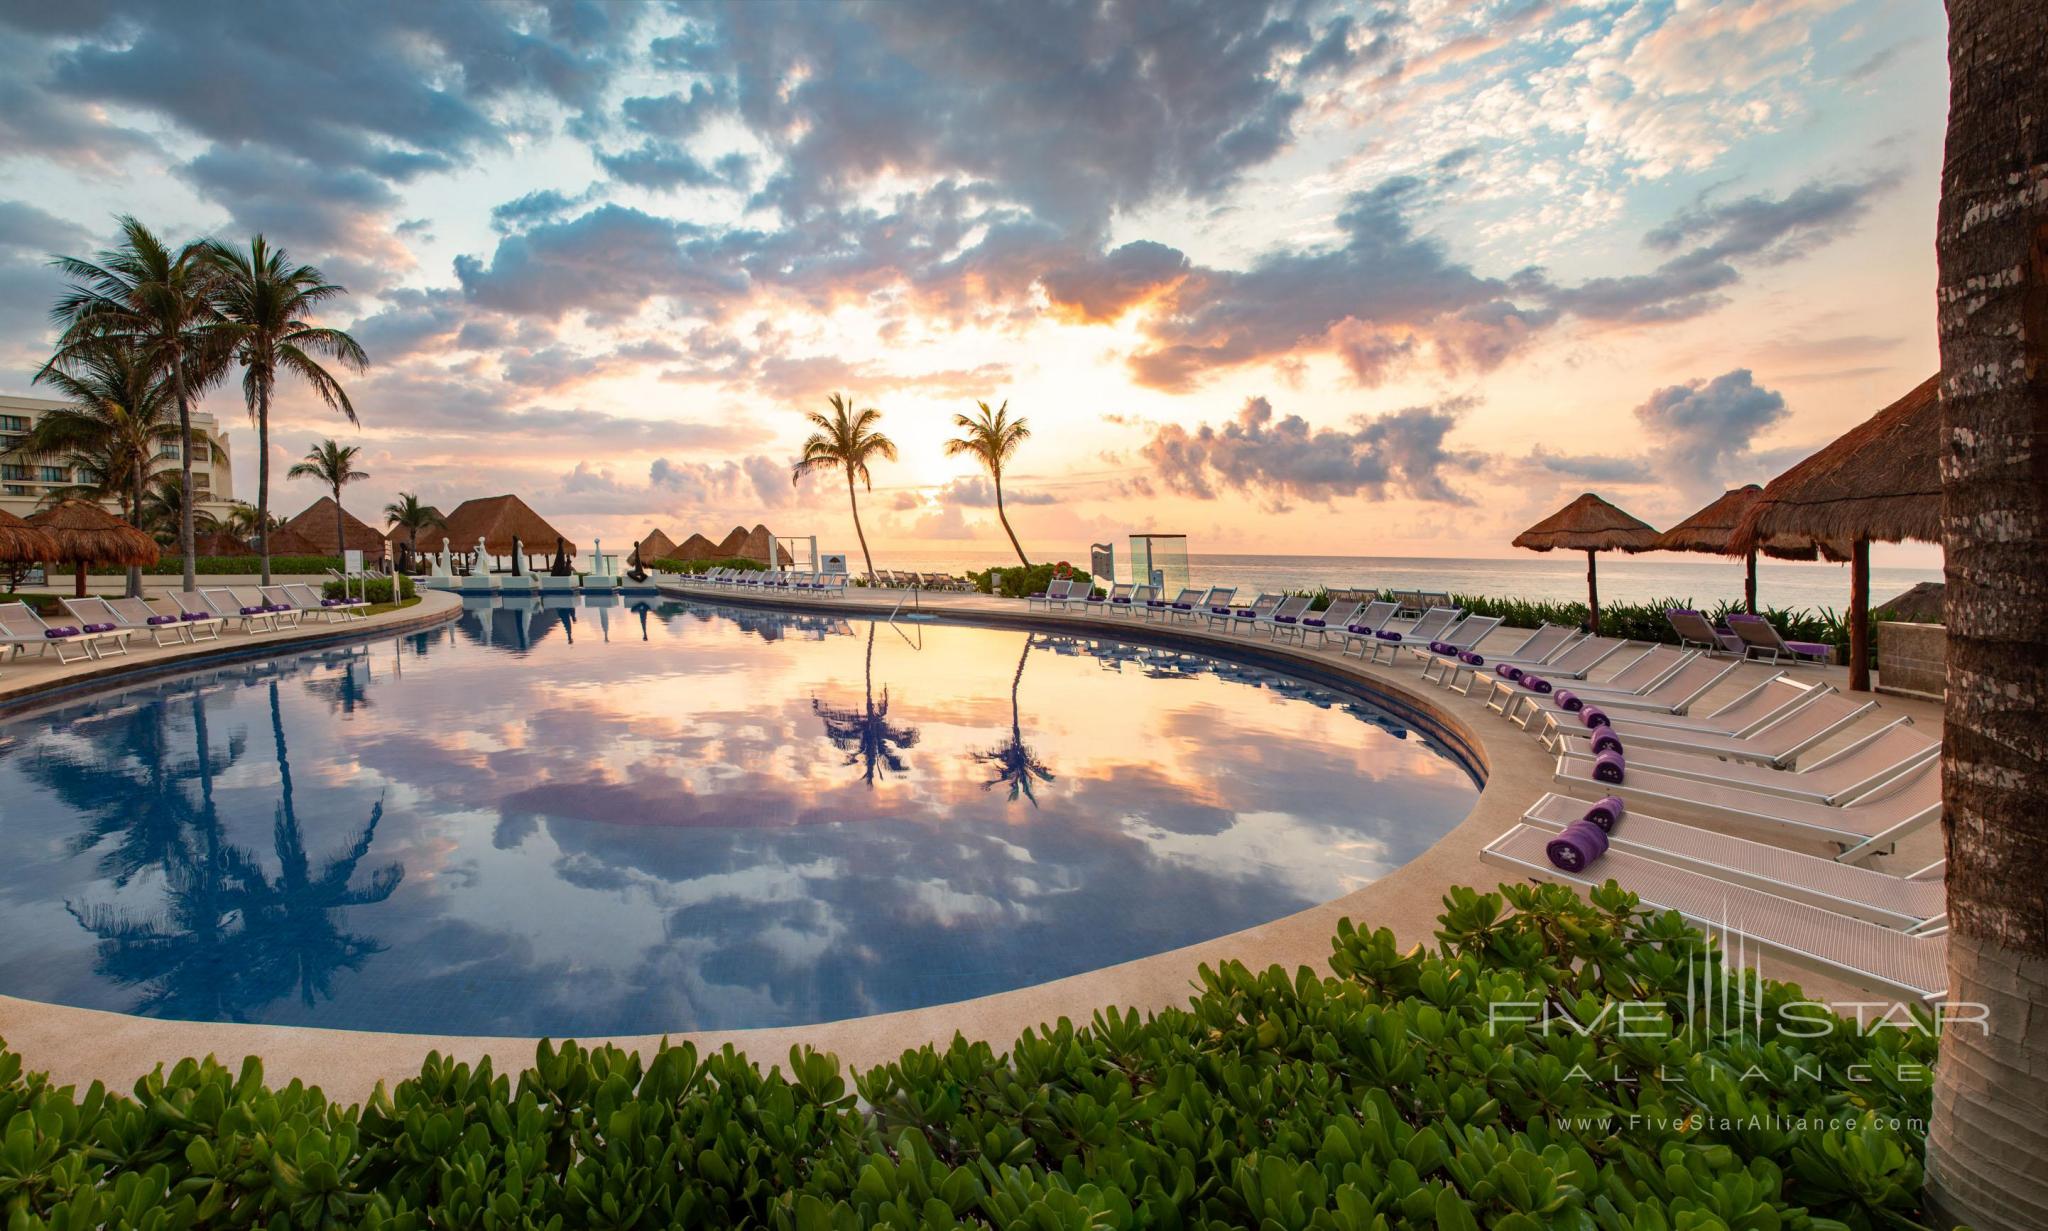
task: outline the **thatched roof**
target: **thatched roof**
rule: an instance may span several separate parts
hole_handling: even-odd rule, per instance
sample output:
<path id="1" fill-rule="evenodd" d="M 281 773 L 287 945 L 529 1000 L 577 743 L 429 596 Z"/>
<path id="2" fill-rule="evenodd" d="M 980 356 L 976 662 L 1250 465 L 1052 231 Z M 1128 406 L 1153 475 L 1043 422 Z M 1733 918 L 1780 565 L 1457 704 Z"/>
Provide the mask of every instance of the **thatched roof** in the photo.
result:
<path id="1" fill-rule="evenodd" d="M 1937 373 L 1872 417 L 1771 481 L 1738 526 L 1731 545 L 1746 552 L 1752 544 L 1794 535 L 1846 547 L 1858 540 L 1940 542 L 1941 479 L 1939 470 L 1940 432 Z"/>
<path id="2" fill-rule="evenodd" d="M 487 553 L 496 556 L 509 556 L 513 550 L 512 540 L 516 536 L 530 555 L 553 555 L 560 532 L 541 517 L 516 495 L 505 494 L 465 501 L 445 517 L 446 530 L 432 532 L 433 544 L 437 550 L 441 538 L 446 537 L 456 551 L 472 551 L 479 537 L 484 539 Z M 567 540 L 567 550 L 573 555 L 579 552 L 577 544 Z"/>
<path id="3" fill-rule="evenodd" d="M 633 553 L 636 561 L 644 567 L 657 560 L 675 557 L 676 545 L 658 528 L 653 530 L 636 545 Z"/>
<path id="4" fill-rule="evenodd" d="M 19 562 L 52 561 L 59 558 L 58 543 L 42 530 L 4 510 L 0 510 L 0 562 Z"/>
<path id="5" fill-rule="evenodd" d="M 1637 552 L 1655 549 L 1658 545 L 1658 531 L 1591 492 L 1585 493 L 1562 509 L 1518 535 L 1512 542 L 1514 546 L 1539 551 L 1548 551 L 1552 549 Z"/>
<path id="6" fill-rule="evenodd" d="M 297 532 L 318 546 L 317 554 L 329 555 L 335 553 L 335 502 L 331 496 L 323 496 L 284 524 L 284 529 Z M 342 536 L 346 549 L 362 550 L 369 559 L 381 558 L 386 548 L 385 535 L 344 511 L 342 515 Z M 277 549 L 273 545 L 272 554 L 280 554 Z"/>
<path id="7" fill-rule="evenodd" d="M 1710 504 L 1664 532 L 1657 541 L 1660 550 L 1742 556 L 1748 553 L 1731 549 L 1732 536 L 1742 517 L 1762 494 L 1762 488 L 1754 483 L 1726 492 Z M 1793 536 L 1775 539 L 1758 546 L 1762 554 L 1779 559 L 1814 560 L 1820 555 L 1820 550 L 1811 539 Z"/>
<path id="8" fill-rule="evenodd" d="M 255 551 L 240 539 L 225 533 L 195 534 L 195 553 L 200 556 L 230 557 L 255 555 Z"/>
<path id="9" fill-rule="evenodd" d="M 1945 621 L 1945 584 L 1940 582 L 1922 582 L 1872 609 L 1873 618 L 1882 620 L 1939 624 Z"/>
<path id="10" fill-rule="evenodd" d="M 268 537 L 268 551 L 273 556 L 331 556 L 335 550 L 330 516 L 326 535 L 317 541 L 302 532 L 287 526 L 271 531 Z"/>
<path id="11" fill-rule="evenodd" d="M 44 531 L 58 546 L 54 560 L 91 567 L 103 566 L 154 565 L 160 557 L 154 538 L 111 515 L 94 502 L 68 498 L 27 518 L 29 524 Z"/>
<path id="12" fill-rule="evenodd" d="M 715 546 L 714 555 L 718 558 L 730 558 L 743 556 L 749 536 L 749 532 L 745 526 L 736 526 Z"/>
<path id="13" fill-rule="evenodd" d="M 737 554 L 745 558 L 778 565 L 793 564 L 794 558 L 786 548 L 775 548 L 776 560 L 770 561 L 771 544 L 775 543 L 771 531 L 763 524 L 757 524 L 748 534 L 746 541 Z"/>
<path id="14" fill-rule="evenodd" d="M 715 558 L 717 554 L 717 545 L 700 533 L 693 533 L 676 548 L 671 558 L 687 561 L 705 560 Z"/>

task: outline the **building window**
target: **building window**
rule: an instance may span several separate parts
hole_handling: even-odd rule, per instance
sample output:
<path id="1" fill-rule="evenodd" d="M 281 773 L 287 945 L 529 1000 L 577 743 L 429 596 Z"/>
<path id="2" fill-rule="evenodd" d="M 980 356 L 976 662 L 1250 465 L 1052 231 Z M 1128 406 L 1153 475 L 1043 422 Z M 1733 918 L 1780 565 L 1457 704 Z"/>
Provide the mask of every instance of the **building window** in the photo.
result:
<path id="1" fill-rule="evenodd" d="M 40 481 L 47 483 L 70 483 L 70 475 L 67 468 L 56 466 L 42 466 L 40 470 Z"/>
<path id="2" fill-rule="evenodd" d="M 195 491 L 204 492 L 210 490 L 210 475 L 203 471 L 197 471 L 193 477 L 193 484 Z"/>
<path id="3" fill-rule="evenodd" d="M 159 459 L 176 460 L 180 457 L 179 446 L 174 442 L 162 444 L 157 455 Z"/>
<path id="4" fill-rule="evenodd" d="M 35 494 L 31 488 L 24 486 L 12 484 L 6 484 L 4 489 L 5 494 L 12 496 L 29 496 Z"/>
<path id="5" fill-rule="evenodd" d="M 25 465 L 12 463 L 0 464 L 0 478 L 7 480 L 27 480 L 29 476 L 29 467 Z"/>
<path id="6" fill-rule="evenodd" d="M 27 417 L 14 415 L 0 415 L 0 432 L 28 432 L 30 425 Z"/>
<path id="7" fill-rule="evenodd" d="M 101 476 L 95 471 L 81 467 L 76 472 L 76 482 L 82 485 L 98 485 L 101 481 Z"/>

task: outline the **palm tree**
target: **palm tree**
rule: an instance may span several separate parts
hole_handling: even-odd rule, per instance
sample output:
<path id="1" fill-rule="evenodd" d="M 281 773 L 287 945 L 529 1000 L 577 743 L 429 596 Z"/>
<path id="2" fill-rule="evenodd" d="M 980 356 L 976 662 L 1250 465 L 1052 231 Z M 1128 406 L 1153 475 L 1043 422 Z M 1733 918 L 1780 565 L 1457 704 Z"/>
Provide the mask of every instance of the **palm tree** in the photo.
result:
<path id="1" fill-rule="evenodd" d="M 361 372 L 369 363 L 362 347 L 345 331 L 312 324 L 308 317 L 325 302 L 347 294 L 344 287 L 327 283 L 321 271 L 310 265 L 292 265 L 284 248 L 272 248 L 259 233 L 244 252 L 210 240 L 206 246 L 207 258 L 219 274 L 215 301 L 222 318 L 221 336 L 244 371 L 242 392 L 258 434 L 258 547 L 262 584 L 271 583 L 269 537 L 261 528 L 267 524 L 269 472 L 268 438 L 270 401 L 280 373 L 296 374 L 307 383 L 329 408 L 341 412 L 353 426 L 359 420 L 344 388 L 316 357 L 330 358 Z"/>
<path id="2" fill-rule="evenodd" d="M 220 521 L 222 531 L 246 542 L 252 540 L 260 533 L 274 532 L 282 527 L 282 520 L 266 512 L 260 515 L 255 506 L 243 501 L 233 501 L 228 516 Z"/>
<path id="3" fill-rule="evenodd" d="M 2048 489 L 2040 469 L 2048 444 L 2048 370 L 2042 306 L 2048 295 L 2042 236 L 2048 235 L 2048 195 L 2037 192 L 2048 111 L 2048 0 L 1948 0 L 1951 96 L 1936 237 L 1947 643 L 1943 775 L 1950 998 L 1982 1013 L 1986 1026 L 1952 1023 L 1942 1034 L 1928 1145 L 1928 1201 L 1943 1226 L 1960 1221 L 1979 1227 L 2048 1226 L 2048 1143 L 2038 1113 L 2048 1102 L 2048 874 L 2048 746 L 2040 720 L 2048 676 Z"/>
<path id="4" fill-rule="evenodd" d="M 354 461 L 360 452 L 359 446 L 342 446 L 330 438 L 316 443 L 300 462 L 293 465 L 288 472 L 287 478 L 314 478 L 329 486 L 336 508 L 337 555 L 346 555 L 345 523 L 341 502 L 342 489 L 346 484 L 368 478 L 368 473 L 354 470 Z"/>
<path id="5" fill-rule="evenodd" d="M 52 262 L 72 283 L 52 308 L 52 318 L 62 328 L 57 350 L 43 371 L 72 371 L 105 339 L 118 339 L 135 348 L 138 364 L 168 379 L 178 414 L 180 463 L 184 489 L 191 490 L 191 400 L 222 374 L 225 357 L 213 295 L 218 276 L 201 243 L 189 243 L 174 251 L 135 218 L 124 215 L 119 221 L 123 237 L 121 247 L 100 252 L 93 261 L 58 256 Z M 195 587 L 194 528 L 188 504 L 179 528 L 185 591 Z"/>
<path id="6" fill-rule="evenodd" d="M 406 529 L 412 556 L 417 557 L 418 550 L 417 537 L 419 532 L 438 526 L 445 528 L 445 521 L 435 508 L 421 503 L 416 494 L 400 492 L 398 500 L 385 506 L 383 512 L 389 526 Z"/>
<path id="7" fill-rule="evenodd" d="M 863 766 L 863 780 L 871 789 L 884 770 L 900 774 L 908 768 L 899 751 L 916 746 L 920 732 L 914 727 L 891 724 L 888 714 L 890 701 L 886 685 L 878 703 L 872 683 L 872 662 L 876 628 L 871 621 L 866 652 L 864 703 L 861 708 L 831 707 L 813 697 L 813 712 L 821 719 L 828 740 L 848 754 L 843 764 Z"/>
<path id="8" fill-rule="evenodd" d="M 971 455 L 978 459 L 993 480 L 998 517 L 1022 564 L 1029 569 L 1030 563 L 1007 519 L 1003 501 L 1002 476 L 1003 468 L 1031 433 L 1026 420 L 1008 418 L 1006 401 L 993 413 L 985 402 L 978 402 L 979 415 L 955 414 L 954 423 L 964 434 L 945 443 L 946 456 Z"/>
<path id="9" fill-rule="evenodd" d="M 873 486 L 869 468 L 870 459 L 897 460 L 897 448 L 889 438 L 873 430 L 882 413 L 873 408 L 855 410 L 849 397 L 837 394 L 829 397 L 831 416 L 809 411 L 805 416 L 817 430 L 804 443 L 799 460 L 793 465 L 792 482 L 796 485 L 806 473 L 843 469 L 847 478 L 854 523 L 870 581 L 875 573 L 858 514 L 857 485 Z"/>
<path id="10" fill-rule="evenodd" d="M 177 473 L 166 471 L 154 476 L 147 487 L 143 499 L 136 512 L 136 525 L 154 536 L 161 545 L 174 543 L 188 513 L 192 516 L 191 524 L 197 533 L 215 534 L 222 528 L 211 515 L 194 509 L 184 497 L 186 491 Z"/>
<path id="11" fill-rule="evenodd" d="M 139 527 L 146 487 L 165 447 L 178 439 L 171 388 L 160 374 L 141 362 L 135 349 L 119 339 L 107 338 L 79 348 L 67 369 L 46 369 L 38 373 L 35 382 L 52 386 L 72 404 L 41 415 L 15 452 L 26 455 L 58 459 L 77 476 L 72 486 L 49 493 L 54 496 L 117 501 L 123 517 Z M 140 594 L 140 569 L 128 569 L 128 595 Z"/>
<path id="12" fill-rule="evenodd" d="M 985 791 L 999 785 L 1008 785 L 1008 798 L 1013 802 L 1021 796 L 1036 806 L 1035 783 L 1053 781 L 1054 775 L 1025 744 L 1022 737 L 1019 698 L 1021 680 L 1032 644 L 1028 634 L 1013 677 L 1012 692 L 1013 725 L 1008 741 L 989 751 L 973 754 L 976 761 L 996 767 L 997 776 L 983 784 Z"/>

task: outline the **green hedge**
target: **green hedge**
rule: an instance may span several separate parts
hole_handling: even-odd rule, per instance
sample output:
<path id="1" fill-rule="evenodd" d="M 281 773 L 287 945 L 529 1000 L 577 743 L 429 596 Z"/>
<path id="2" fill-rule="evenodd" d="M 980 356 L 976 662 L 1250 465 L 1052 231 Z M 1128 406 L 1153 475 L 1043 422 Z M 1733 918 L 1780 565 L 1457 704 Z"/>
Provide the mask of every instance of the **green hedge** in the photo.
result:
<path id="1" fill-rule="evenodd" d="M 297 1083 L 272 1090 L 253 1059 L 238 1073 L 190 1059 L 138 1081 L 132 1097 L 54 1087 L 0 1050 L 0 1211 L 10 1228 L 727 1228 L 1234 1228 L 1642 1231 L 1679 1228 L 1807 1231 L 1916 1226 L 1934 1044 L 1924 1032 L 1837 1028 L 1815 1039 L 1779 1027 L 1797 989 L 1720 971 L 1702 938 L 1672 915 L 1640 916 L 1627 895 L 1520 885 L 1487 895 L 1453 889 L 1432 951 L 1398 952 L 1391 933 L 1339 926 L 1328 976 L 1230 964 L 1203 970 L 1190 1007 L 1143 1018 L 1113 1010 L 1024 1033 L 1005 1054 L 960 1038 L 849 1078 L 832 1057 L 798 1049 L 765 1074 L 736 1051 L 664 1046 L 652 1056 L 542 1043 L 533 1067 L 512 1075 L 432 1056 L 418 1075 L 349 1108 Z M 1737 1015 L 1686 1014 L 1746 987 L 1763 1000 L 1762 1028 Z M 1575 1020 L 1546 1030 L 1529 1023 L 1524 1004 Z M 1694 963 L 1709 971 L 1716 1000 L 1695 999 Z"/>
<path id="2" fill-rule="evenodd" d="M 274 575 L 320 575 L 331 569 L 341 569 L 343 562 L 340 556 L 280 556 L 271 557 L 271 568 Z M 195 570 L 197 574 L 236 575 L 259 575 L 261 570 L 260 556 L 201 556 L 196 559 Z M 182 557 L 174 548 L 165 551 L 157 564 L 142 569 L 148 575 L 182 575 Z M 126 569 L 115 567 L 89 570 L 92 576 L 125 576 Z"/>
<path id="3" fill-rule="evenodd" d="M 668 558 L 659 559 L 653 562 L 654 571 L 689 574 L 706 572 L 716 568 L 734 568 L 765 572 L 767 566 L 763 562 L 749 558 L 727 557 L 690 561 Z"/>
<path id="4" fill-rule="evenodd" d="M 981 593 L 1017 598 L 1044 593 L 1053 579 L 1056 567 L 1055 563 L 1040 563 L 1026 568 L 1022 566 L 996 566 L 979 572 L 969 571 L 967 577 Z M 1070 579 L 1079 582 L 1092 582 L 1091 574 L 1079 569 L 1070 569 Z"/>

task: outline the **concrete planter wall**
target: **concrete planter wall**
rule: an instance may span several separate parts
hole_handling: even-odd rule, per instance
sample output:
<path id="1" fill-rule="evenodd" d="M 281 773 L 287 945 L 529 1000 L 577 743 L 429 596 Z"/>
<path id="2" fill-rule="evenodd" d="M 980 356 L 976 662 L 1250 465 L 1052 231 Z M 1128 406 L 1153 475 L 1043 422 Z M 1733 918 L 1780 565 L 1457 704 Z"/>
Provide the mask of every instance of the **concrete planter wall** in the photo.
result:
<path id="1" fill-rule="evenodd" d="M 1880 621 L 1875 624 L 1879 673 L 1877 691 L 1939 699 L 1945 693 L 1946 636 L 1944 626 L 1935 624 Z"/>

